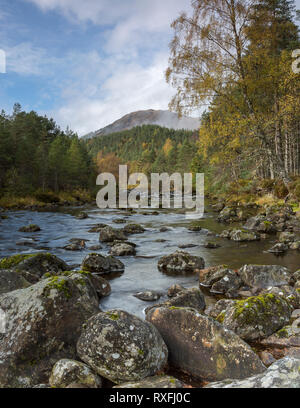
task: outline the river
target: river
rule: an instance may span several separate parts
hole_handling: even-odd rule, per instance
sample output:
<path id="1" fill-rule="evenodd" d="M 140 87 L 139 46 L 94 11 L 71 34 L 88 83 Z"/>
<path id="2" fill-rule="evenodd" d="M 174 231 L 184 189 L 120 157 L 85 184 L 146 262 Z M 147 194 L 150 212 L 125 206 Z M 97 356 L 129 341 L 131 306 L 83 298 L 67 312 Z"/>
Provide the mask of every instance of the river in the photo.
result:
<path id="1" fill-rule="evenodd" d="M 123 309 L 136 315 L 143 316 L 143 310 L 152 303 L 144 302 L 132 296 L 139 291 L 152 290 L 164 292 L 175 282 L 187 287 L 198 286 L 198 280 L 196 275 L 173 275 L 161 273 L 157 268 L 157 262 L 160 257 L 171 253 L 179 249 L 178 245 L 193 244 L 197 246 L 183 250 L 204 258 L 206 266 L 225 264 L 232 268 L 238 268 L 246 264 L 267 264 L 272 265 L 279 264 L 287 267 L 294 273 L 300 266 L 299 251 L 290 251 L 283 256 L 279 257 L 265 251 L 273 245 L 276 240 L 276 235 L 258 242 L 238 243 L 214 236 L 228 227 L 226 225 L 218 223 L 216 219 L 217 214 L 208 209 L 201 221 L 203 228 L 200 232 L 190 232 L 187 227 L 191 221 L 186 219 L 185 215 L 175 210 L 163 210 L 157 215 L 153 215 L 151 210 L 147 211 L 149 215 L 143 215 L 144 210 L 130 216 L 119 210 L 102 210 L 92 206 L 87 206 L 80 208 L 63 208 L 58 211 L 13 211 L 7 212 L 8 218 L 0 221 L 0 258 L 18 253 L 33 253 L 45 251 L 51 252 L 72 265 L 79 265 L 87 254 L 95 251 L 88 250 L 90 246 L 99 245 L 99 233 L 89 233 L 88 231 L 94 224 L 104 223 L 120 229 L 124 226 L 113 223 L 113 219 L 124 218 L 130 223 L 138 223 L 146 228 L 146 233 L 129 236 L 129 240 L 137 244 L 137 255 L 133 257 L 124 257 L 120 258 L 125 265 L 125 273 L 110 280 L 112 291 L 110 296 L 101 300 L 100 309 L 105 310 L 114 308 Z M 79 238 L 87 240 L 85 249 L 81 251 L 68 251 L 62 248 L 73 238 Z M 40 225 L 41 231 L 34 233 L 23 233 L 18 231 L 21 226 L 35 224 Z M 209 241 L 217 242 L 222 247 L 215 249 L 207 249 L 203 246 Z M 80 211 L 85 211 L 89 215 L 87 219 L 80 220 L 73 216 Z M 103 248 L 97 252 L 104 255 L 108 254 L 109 247 L 101 243 Z M 207 304 L 215 302 L 215 298 L 206 295 Z M 161 227 L 167 227 L 169 231 L 163 232 L 159 231 Z"/>

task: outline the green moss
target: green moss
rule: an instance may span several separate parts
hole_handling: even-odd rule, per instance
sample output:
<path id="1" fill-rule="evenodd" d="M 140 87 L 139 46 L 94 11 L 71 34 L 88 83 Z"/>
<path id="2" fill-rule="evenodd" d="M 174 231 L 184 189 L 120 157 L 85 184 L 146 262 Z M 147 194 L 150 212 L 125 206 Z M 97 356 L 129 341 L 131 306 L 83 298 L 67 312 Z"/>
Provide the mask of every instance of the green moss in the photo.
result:
<path id="1" fill-rule="evenodd" d="M 106 312 L 106 313 L 110 319 L 114 321 L 119 320 L 119 315 L 114 313 Z"/>
<path id="2" fill-rule="evenodd" d="M 71 293 L 69 288 L 68 285 L 68 281 L 65 279 L 59 276 L 52 276 L 54 277 L 50 278 L 48 283 L 46 287 L 45 288 L 45 296 L 49 296 L 51 289 L 54 289 L 64 293 L 64 294 L 66 298 L 70 298 L 71 297 Z"/>
<path id="3" fill-rule="evenodd" d="M 0 269 L 9 269 L 14 267 L 24 260 L 32 257 L 36 255 L 25 255 L 19 254 L 10 257 L 4 258 L 0 260 Z"/>
<path id="4" fill-rule="evenodd" d="M 283 338 L 288 338 L 289 336 L 287 329 L 285 327 L 283 328 L 276 333 L 278 337 Z"/>
<path id="5" fill-rule="evenodd" d="M 284 304 L 283 306 L 284 298 L 280 299 L 273 294 L 267 294 L 253 297 L 243 300 L 235 301 L 234 308 L 235 308 L 234 315 L 234 319 L 242 319 L 245 323 L 250 324 L 257 323 L 258 320 L 263 320 L 268 319 L 270 313 L 273 312 L 274 314 L 274 305 L 277 305 L 277 310 L 275 311 L 279 314 L 283 313 Z"/>
<path id="6" fill-rule="evenodd" d="M 144 355 L 144 351 L 140 349 L 138 351 L 139 355 L 143 356 Z"/>
<path id="7" fill-rule="evenodd" d="M 218 322 L 222 324 L 223 323 L 225 318 L 225 313 L 226 315 L 225 311 L 222 311 L 217 317 L 216 319 Z"/>

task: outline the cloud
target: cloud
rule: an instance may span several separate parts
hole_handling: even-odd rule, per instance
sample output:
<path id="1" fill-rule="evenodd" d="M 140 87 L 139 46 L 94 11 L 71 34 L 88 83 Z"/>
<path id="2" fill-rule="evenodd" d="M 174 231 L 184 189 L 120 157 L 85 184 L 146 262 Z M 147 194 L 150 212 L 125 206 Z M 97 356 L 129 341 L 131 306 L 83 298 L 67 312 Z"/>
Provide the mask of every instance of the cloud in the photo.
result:
<path id="1" fill-rule="evenodd" d="M 74 51 L 66 53 L 64 57 L 55 61 L 56 72 L 60 71 L 56 78 L 52 78 L 52 86 L 60 90 L 59 107 L 49 112 L 64 127 L 68 125 L 81 135 L 100 128 L 130 112 L 142 109 L 167 109 L 174 90 L 167 85 L 164 78 L 168 57 L 168 44 L 172 35 L 170 24 L 182 10 L 187 10 L 190 6 L 190 0 L 28 0 L 23 0 L 34 4 L 44 12 L 51 11 L 61 13 L 72 25 L 99 27 L 98 34 L 99 41 L 95 41 L 95 50 L 87 52 L 74 47 Z M 33 68 L 29 61 L 36 62 L 38 69 L 31 71 L 37 74 L 42 66 L 38 59 L 44 54 L 39 50 L 31 49 L 28 58 L 26 72 Z"/>
<path id="2" fill-rule="evenodd" d="M 81 135 L 100 128 L 118 119 L 122 116 L 133 111 L 145 109 L 167 109 L 168 103 L 174 91 L 166 83 L 164 77 L 164 71 L 168 56 L 158 53 L 155 57 L 151 65 L 146 68 L 136 63 L 120 65 L 117 70 L 113 70 L 107 78 L 103 81 L 94 74 L 94 81 L 91 81 L 92 76 L 87 73 L 86 78 L 75 87 L 73 81 L 65 88 L 63 93 L 65 100 L 61 107 L 52 112 L 53 116 L 65 127 L 69 125 Z M 109 60 L 105 63 L 114 65 L 114 61 Z M 89 58 L 95 59 L 95 56 L 89 55 Z"/>

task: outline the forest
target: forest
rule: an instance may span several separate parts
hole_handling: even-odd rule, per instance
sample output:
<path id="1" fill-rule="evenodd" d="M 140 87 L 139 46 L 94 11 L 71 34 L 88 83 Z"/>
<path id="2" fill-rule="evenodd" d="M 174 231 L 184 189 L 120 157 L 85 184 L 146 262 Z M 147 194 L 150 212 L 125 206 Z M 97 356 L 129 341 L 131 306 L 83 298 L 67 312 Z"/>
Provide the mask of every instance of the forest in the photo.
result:
<path id="1" fill-rule="evenodd" d="M 300 202 L 300 74 L 293 71 L 293 51 L 300 48 L 299 29 L 296 19 L 295 1 L 285 0 L 260 0 L 234 1 L 204 0 L 192 2 L 193 14 L 189 17 L 185 12 L 172 23 L 174 35 L 170 47 L 169 65 L 166 71 L 166 80 L 177 90 L 169 108 L 179 114 L 189 114 L 195 109 L 202 108 L 201 126 L 199 132 L 174 130 L 151 125 L 137 127 L 130 130 L 86 140 L 81 139 L 69 129 L 62 131 L 54 120 L 33 112 L 25 113 L 19 103 L 15 104 L 11 116 L 3 111 L 0 115 L 0 204 L 4 205 L 6 198 L 31 196 L 39 199 L 46 193 L 58 195 L 62 192 L 87 191 L 93 198 L 95 193 L 95 179 L 99 172 L 109 171 L 117 174 L 118 164 L 128 164 L 131 172 L 205 172 L 207 193 L 222 194 L 241 194 L 246 200 L 261 188 L 265 188 L 280 198 Z"/>

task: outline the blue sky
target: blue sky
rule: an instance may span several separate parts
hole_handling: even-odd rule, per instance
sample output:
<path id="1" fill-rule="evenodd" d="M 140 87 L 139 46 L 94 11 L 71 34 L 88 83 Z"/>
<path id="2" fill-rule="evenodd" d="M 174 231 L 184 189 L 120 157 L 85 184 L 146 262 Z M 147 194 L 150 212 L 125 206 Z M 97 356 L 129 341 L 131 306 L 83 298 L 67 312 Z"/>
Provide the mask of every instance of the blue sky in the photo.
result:
<path id="1" fill-rule="evenodd" d="M 7 74 L 0 74 L 0 107 L 10 112 L 14 102 L 20 102 L 24 110 L 33 110 L 51 116 L 64 128 L 68 125 L 81 135 L 106 125 L 127 113 L 141 109 L 166 109 L 174 90 L 165 83 L 164 76 L 168 58 L 168 45 L 172 35 L 170 24 L 182 10 L 189 11 L 191 0 L 0 0 L 0 49 L 5 50 L 7 57 Z M 300 0 L 296 4 L 300 9 Z"/>

